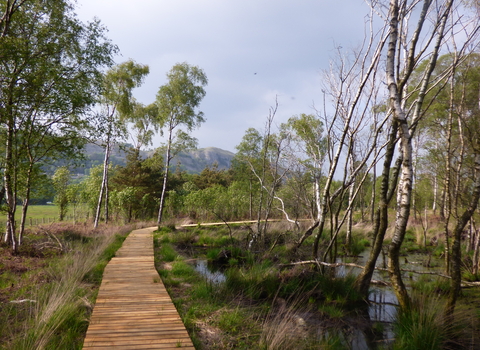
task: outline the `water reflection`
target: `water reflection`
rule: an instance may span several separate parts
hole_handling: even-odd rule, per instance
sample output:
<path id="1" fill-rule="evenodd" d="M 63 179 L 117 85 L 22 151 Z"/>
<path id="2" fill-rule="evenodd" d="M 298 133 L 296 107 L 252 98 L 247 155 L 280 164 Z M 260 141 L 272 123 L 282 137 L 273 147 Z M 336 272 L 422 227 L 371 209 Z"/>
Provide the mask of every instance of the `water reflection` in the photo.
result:
<path id="1" fill-rule="evenodd" d="M 206 260 L 201 259 L 197 259 L 194 266 L 196 271 L 200 273 L 202 275 L 210 282 L 215 284 L 219 284 L 225 282 L 226 280 L 226 276 L 219 270 L 214 270 L 212 266 L 209 266 L 208 261 Z"/>
<path id="2" fill-rule="evenodd" d="M 370 318 L 373 322 L 385 322 L 390 323 L 394 321 L 396 316 L 397 308 L 396 309 L 397 302 L 397 298 L 393 292 L 385 288 L 375 288 L 371 290 L 369 297 L 369 305 L 368 310 Z"/>

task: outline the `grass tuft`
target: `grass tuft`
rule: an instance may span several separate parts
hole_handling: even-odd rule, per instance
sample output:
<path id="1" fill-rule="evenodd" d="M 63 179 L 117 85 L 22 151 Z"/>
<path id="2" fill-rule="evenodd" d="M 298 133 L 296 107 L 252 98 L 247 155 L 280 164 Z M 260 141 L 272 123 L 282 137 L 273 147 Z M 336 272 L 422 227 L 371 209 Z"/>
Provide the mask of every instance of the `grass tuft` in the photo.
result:
<path id="1" fill-rule="evenodd" d="M 166 262 L 171 262 L 175 260 L 177 258 L 178 254 L 170 243 L 165 243 L 163 244 L 162 244 L 159 251 L 160 253 L 161 259 Z"/>
<path id="2" fill-rule="evenodd" d="M 442 349 L 447 337 L 448 333 L 444 326 L 443 317 L 443 312 L 444 308 L 441 299 L 433 298 L 429 298 L 424 295 L 413 299 L 411 307 L 407 310 L 402 310 L 398 312 L 394 327 L 395 336 L 394 349 L 410 350 L 425 349 L 435 350 L 436 349 Z"/>

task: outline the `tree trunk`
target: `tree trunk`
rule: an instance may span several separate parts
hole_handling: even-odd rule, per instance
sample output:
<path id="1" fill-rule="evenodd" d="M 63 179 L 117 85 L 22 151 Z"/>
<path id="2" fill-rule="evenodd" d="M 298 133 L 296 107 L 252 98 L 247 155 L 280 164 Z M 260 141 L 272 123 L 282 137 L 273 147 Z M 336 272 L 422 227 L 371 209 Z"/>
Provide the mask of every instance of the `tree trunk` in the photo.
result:
<path id="1" fill-rule="evenodd" d="M 31 179 L 33 163 L 30 163 L 30 164 L 27 175 L 26 189 L 25 198 L 23 202 L 22 209 L 22 213 L 21 217 L 20 228 L 18 236 L 18 245 L 20 246 L 22 243 L 25 229 L 26 217 L 29 204 L 30 193 L 31 189 Z"/>
<path id="2" fill-rule="evenodd" d="M 414 219 L 417 220 L 417 205 L 416 196 L 417 198 L 416 185 L 417 171 L 418 157 L 420 145 L 420 136 L 417 132 L 417 136 L 414 140 L 412 150 L 413 153 L 412 158 L 412 188 L 413 192 L 412 199 L 412 206 L 414 215 Z M 420 221 L 421 219 L 421 213 L 420 215 Z"/>
<path id="3" fill-rule="evenodd" d="M 472 217 L 478 205 L 480 198 L 480 151 L 475 156 L 475 185 L 471 199 L 468 207 L 459 219 L 453 231 L 453 239 L 451 259 L 451 278 L 452 285 L 447 306 L 446 313 L 447 319 L 453 315 L 456 302 L 461 290 L 461 269 L 462 265 L 461 252 L 461 235 L 468 222 Z"/>
<path id="4" fill-rule="evenodd" d="M 458 132 L 460 143 L 460 148 L 457 166 L 457 178 L 455 188 L 455 192 L 454 209 L 455 215 L 458 219 L 452 234 L 453 242 L 451 248 L 451 257 L 450 261 L 451 265 L 451 288 L 446 310 L 446 318 L 447 322 L 452 321 L 453 313 L 457 299 L 461 290 L 461 278 L 462 256 L 461 245 L 462 233 L 468 222 L 472 220 L 472 216 L 477 208 L 480 197 L 480 142 L 475 130 L 471 142 L 474 154 L 474 183 L 473 192 L 469 204 L 467 208 L 460 217 L 458 216 L 459 202 L 458 196 L 460 185 L 460 174 L 465 156 L 465 137 L 464 124 L 468 117 L 465 117 L 465 112 L 461 111 L 457 116 Z M 450 110 L 453 110 L 454 88 L 454 82 L 452 77 L 450 96 Z M 462 88 L 461 104 L 465 105 L 465 88 Z M 477 116 L 471 116 L 472 119 Z M 475 265 L 475 257 L 473 262 Z"/>
<path id="5" fill-rule="evenodd" d="M 352 238 L 353 220 L 353 206 L 354 198 L 353 200 L 355 189 L 355 181 L 350 185 L 348 195 L 348 204 L 350 209 L 349 210 L 347 214 L 347 223 L 346 240 L 345 244 L 349 250 Z"/>
<path id="6" fill-rule="evenodd" d="M 319 226 L 321 217 L 321 203 L 320 199 L 321 197 L 320 186 L 319 181 L 320 183 L 320 176 L 316 174 L 315 173 L 314 179 L 314 183 L 313 187 L 315 199 L 316 213 L 316 219 L 313 226 L 306 230 L 305 232 L 300 239 L 296 246 L 297 250 L 303 243 L 307 238 L 313 234 L 315 228 Z M 321 229 L 319 229 L 319 232 L 323 231 L 323 224 Z"/>
<path id="7" fill-rule="evenodd" d="M 385 156 L 382 173 L 378 207 L 375 213 L 373 224 L 373 229 L 372 248 L 368 259 L 363 270 L 356 279 L 355 284 L 358 291 L 366 298 L 368 297 L 369 289 L 378 257 L 382 251 L 384 238 L 388 227 L 388 206 L 393 196 L 397 182 L 401 161 L 401 157 L 397 158 L 397 162 L 393 173 L 390 172 L 394 154 L 398 125 L 396 121 L 392 119 L 392 124 L 389 136 L 389 139 Z"/>
<path id="8" fill-rule="evenodd" d="M 342 149 L 340 145 L 336 153 L 329 171 L 326 182 L 325 186 L 321 195 L 317 200 L 317 207 L 318 213 L 317 222 L 319 220 L 318 233 L 315 238 L 312 255 L 314 259 L 318 257 L 319 244 L 325 223 L 326 217 L 327 212 L 328 214 L 328 205 L 330 189 L 333 179 L 339 160 Z M 346 137 L 347 133 L 345 129 L 343 135 L 342 133 L 341 143 L 343 143 Z M 316 181 L 316 186 L 318 186 L 319 191 L 319 183 L 320 179 L 318 178 Z"/>
<path id="9" fill-rule="evenodd" d="M 445 177 L 443 182 L 442 203 L 442 218 L 444 221 L 445 245 L 444 253 L 445 252 L 444 260 L 445 258 L 445 273 L 448 274 L 450 269 L 450 255 L 451 251 L 450 242 L 450 231 L 449 227 L 451 215 L 452 199 L 451 195 L 452 191 L 451 177 L 452 171 L 452 152 L 453 144 L 452 146 L 453 122 L 453 114 L 451 106 L 453 102 L 452 98 L 453 90 L 453 80 L 450 87 L 450 111 L 448 115 L 447 126 L 447 130 L 445 166 Z M 451 79 L 453 79 L 452 75 Z"/>
<path id="10" fill-rule="evenodd" d="M 402 135 L 402 153 L 403 157 L 401 177 L 399 183 L 399 202 L 397 205 L 397 213 L 393 238 L 389 248 L 389 259 L 388 268 L 392 285 L 398 300 L 400 307 L 404 310 L 408 308 L 410 301 L 406 287 L 402 280 L 400 268 L 400 260 L 399 258 L 401 246 L 403 242 L 409 217 L 411 204 L 412 182 L 413 173 L 411 159 L 412 154 L 410 134 Z M 408 127 L 405 122 L 403 125 L 404 129 L 400 134 L 408 132 Z"/>
<path id="11" fill-rule="evenodd" d="M 168 177 L 169 173 L 169 167 L 171 154 L 172 138 L 172 134 L 173 130 L 171 128 L 169 132 L 169 137 L 167 145 L 167 149 L 165 163 L 165 167 L 163 179 L 163 183 L 161 196 L 160 200 L 159 209 L 157 220 L 157 225 L 160 225 L 162 221 L 162 218 L 164 207 L 166 193 Z"/>
<path id="12" fill-rule="evenodd" d="M 253 188 L 252 184 L 253 180 L 251 176 L 249 176 L 249 220 L 253 220 Z"/>
<path id="13" fill-rule="evenodd" d="M 438 178 L 437 180 L 438 168 L 436 164 L 435 165 L 435 172 L 433 175 L 433 183 L 434 181 L 433 188 L 434 186 L 433 193 L 433 202 L 432 207 L 433 215 L 436 215 L 437 210 L 438 192 Z"/>
<path id="14" fill-rule="evenodd" d="M 480 261 L 479 256 L 480 258 L 480 231 L 476 229 L 474 235 L 475 239 L 474 240 L 474 245 L 473 250 L 474 250 L 472 259 L 473 271 L 472 271 L 474 275 L 477 275 L 479 271 L 479 267 Z"/>
<path id="15" fill-rule="evenodd" d="M 7 117 L 7 122 L 5 152 L 5 162 L 4 177 L 5 195 L 7 210 L 6 232 L 5 241 L 12 247 L 12 251 L 16 254 L 18 250 L 18 244 L 16 236 L 16 225 L 15 221 L 16 203 L 16 192 L 15 185 L 16 171 L 13 156 L 15 132 L 14 118 L 11 111 L 10 112 Z M 10 105 L 8 109 L 12 109 Z"/>
<path id="16" fill-rule="evenodd" d="M 108 172 L 109 158 L 111 149 L 110 140 L 108 139 L 106 143 L 106 145 L 104 163 L 102 181 L 97 205 L 95 218 L 94 221 L 94 228 L 97 228 L 99 223 L 103 199 L 107 184 L 108 176 Z"/>
<path id="17" fill-rule="evenodd" d="M 104 171 L 104 178 L 105 176 L 104 183 L 105 200 L 104 207 L 104 220 L 105 224 L 107 224 L 109 220 L 109 180 L 108 165 L 107 163 L 106 171 Z"/>
<path id="18" fill-rule="evenodd" d="M 390 16 L 391 14 L 389 41 L 386 65 L 387 81 L 393 116 L 399 124 L 399 134 L 401 143 L 402 171 L 398 189 L 396 217 L 394 234 L 389 249 L 389 271 L 392 284 L 401 308 L 408 308 L 410 301 L 406 288 L 401 277 L 399 258 L 400 249 L 404 238 L 409 217 L 412 197 L 413 176 L 412 137 L 414 133 L 416 124 L 422 116 L 422 108 L 429 81 L 436 64 L 441 44 L 443 40 L 445 25 L 452 5 L 452 1 L 447 2 L 445 10 L 439 19 L 439 27 L 435 33 L 436 39 L 428 66 L 422 79 L 414 105 L 412 116 L 412 126 L 410 130 L 407 120 L 407 115 L 403 106 L 403 90 L 414 67 L 414 55 L 419 36 L 431 4 L 429 0 L 425 1 L 419 17 L 417 28 L 412 39 L 407 59 L 407 64 L 403 73 L 403 80 L 397 80 L 396 73 L 396 68 L 397 47 L 399 39 L 398 27 L 399 23 L 399 11 L 398 0 L 390 0 Z"/>

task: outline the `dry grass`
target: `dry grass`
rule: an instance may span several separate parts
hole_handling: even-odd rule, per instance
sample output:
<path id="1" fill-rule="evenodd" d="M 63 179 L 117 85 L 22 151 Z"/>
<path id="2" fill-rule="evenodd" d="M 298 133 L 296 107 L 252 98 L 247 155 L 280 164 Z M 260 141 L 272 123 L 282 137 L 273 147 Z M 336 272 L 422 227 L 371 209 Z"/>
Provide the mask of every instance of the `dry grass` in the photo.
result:
<path id="1" fill-rule="evenodd" d="M 265 320 L 263 324 L 261 337 L 260 338 L 260 348 L 270 350 L 291 350 L 302 349 L 306 338 L 308 337 L 307 323 L 301 313 L 299 313 L 298 307 L 301 303 L 299 300 L 295 301 L 289 305 L 283 300 L 279 299 L 279 307 L 272 308 Z"/>
<path id="2" fill-rule="evenodd" d="M 8 327 L 10 334 L 2 334 L 2 342 L 8 345 L 8 349 L 81 348 L 82 336 L 88 324 L 88 318 L 98 287 L 86 282 L 85 277 L 91 271 L 95 269 L 99 262 L 106 258 L 105 253 L 120 236 L 124 236 L 133 229 L 153 225 L 145 223 L 140 223 L 129 226 L 101 226 L 94 231 L 90 225 L 76 225 L 65 223 L 57 223 L 36 228 L 29 233 L 26 240 L 25 254 L 40 256 L 44 261 L 36 273 L 43 276 L 40 284 L 28 285 L 30 279 L 32 284 L 40 281 L 34 278 L 28 279 L 19 274 L 17 284 L 22 286 L 4 297 L 8 300 L 28 298 L 29 302 L 10 304 L 1 312 L 0 327 Z M 44 254 L 47 252 L 55 252 L 55 254 Z M 19 271 L 27 271 L 20 267 Z"/>

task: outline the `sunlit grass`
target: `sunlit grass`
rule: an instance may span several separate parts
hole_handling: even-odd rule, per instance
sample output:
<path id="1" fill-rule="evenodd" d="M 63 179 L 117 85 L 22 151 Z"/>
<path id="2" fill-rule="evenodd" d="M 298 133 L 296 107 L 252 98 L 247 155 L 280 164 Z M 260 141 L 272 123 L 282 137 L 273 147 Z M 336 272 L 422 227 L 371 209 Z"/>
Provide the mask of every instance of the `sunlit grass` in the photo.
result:
<path id="1" fill-rule="evenodd" d="M 50 264 L 47 268 L 41 271 L 42 276 L 31 275 L 32 283 L 42 277 L 43 283 L 30 286 L 27 281 L 23 281 L 26 287 L 18 290 L 13 297 L 26 300 L 18 304 L 8 304 L 2 311 L 0 326 L 3 330 L 10 330 L 11 334 L 2 334 L 2 340 L 8 339 L 5 349 L 81 349 L 84 335 L 88 326 L 88 320 L 96 295 L 96 289 L 100 285 L 103 268 L 121 245 L 125 237 L 125 230 L 122 235 L 115 234 L 115 228 L 109 228 L 98 231 L 95 238 L 86 240 L 79 239 L 72 241 L 69 247 L 70 251 L 53 259 L 49 259 Z M 64 240 L 63 236 L 57 232 L 57 236 Z"/>

